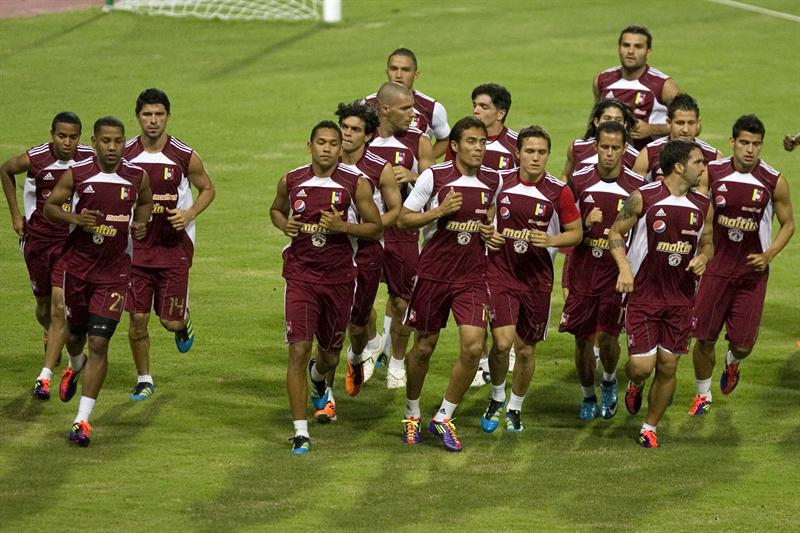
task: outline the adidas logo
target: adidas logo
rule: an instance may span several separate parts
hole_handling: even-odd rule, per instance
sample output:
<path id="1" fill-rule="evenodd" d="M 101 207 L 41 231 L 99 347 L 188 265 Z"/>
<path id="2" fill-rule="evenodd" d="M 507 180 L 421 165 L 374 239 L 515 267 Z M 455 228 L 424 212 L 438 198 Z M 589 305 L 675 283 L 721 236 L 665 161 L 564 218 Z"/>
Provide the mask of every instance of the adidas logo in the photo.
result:
<path id="1" fill-rule="evenodd" d="M 511 203 L 508 197 L 506 195 L 501 201 L 500 203 L 503 204 L 509 204 Z"/>
<path id="2" fill-rule="evenodd" d="M 307 195 L 304 190 L 305 189 L 301 189 L 298 194 L 297 197 L 307 197 Z"/>
<path id="3" fill-rule="evenodd" d="M 667 215 L 666 214 L 663 209 L 659 209 L 655 216 L 659 217 L 663 217 Z"/>
<path id="4" fill-rule="evenodd" d="M 95 192 L 91 185 L 90 185 L 83 190 L 84 195 L 85 194 L 90 193 L 95 193 Z"/>
<path id="5" fill-rule="evenodd" d="M 55 179 L 51 172 L 48 172 L 43 178 L 43 180 L 48 181 L 54 180 Z"/>
<path id="6" fill-rule="evenodd" d="M 591 194 L 584 199 L 584 203 L 595 203 L 595 202 Z"/>
<path id="7" fill-rule="evenodd" d="M 723 184 L 719 187 L 718 191 L 721 192 L 727 192 L 727 188 L 725 184 Z"/>

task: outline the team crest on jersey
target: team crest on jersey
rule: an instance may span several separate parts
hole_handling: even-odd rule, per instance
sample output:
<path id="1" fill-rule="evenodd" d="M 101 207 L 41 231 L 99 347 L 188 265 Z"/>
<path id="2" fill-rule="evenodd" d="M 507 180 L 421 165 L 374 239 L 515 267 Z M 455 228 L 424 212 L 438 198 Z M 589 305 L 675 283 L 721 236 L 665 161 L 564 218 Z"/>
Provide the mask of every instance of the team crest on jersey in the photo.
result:
<path id="1" fill-rule="evenodd" d="M 164 172 L 164 180 L 168 181 L 172 181 L 174 173 L 174 169 L 170 167 L 165 167 Z"/>
<path id="2" fill-rule="evenodd" d="M 662 233 L 666 230 L 667 226 L 665 222 L 662 220 L 657 220 L 652 224 L 652 229 L 657 233 Z"/>
<path id="3" fill-rule="evenodd" d="M 130 189 L 124 186 L 120 188 L 120 199 L 123 200 L 128 200 L 130 197 Z"/>
<path id="4" fill-rule="evenodd" d="M 515 240 L 513 246 L 514 251 L 519 254 L 523 254 L 527 252 L 529 247 L 528 242 L 524 240 Z"/>
<path id="5" fill-rule="evenodd" d="M 675 253 L 668 255 L 668 264 L 671 266 L 675 267 L 681 264 L 682 260 L 682 258 L 681 254 Z"/>
<path id="6" fill-rule="evenodd" d="M 482 192 L 480 193 L 481 197 L 481 205 L 485 205 L 487 204 L 489 200 L 489 196 L 488 193 Z"/>
<path id="7" fill-rule="evenodd" d="M 343 195 L 341 191 L 333 191 L 331 195 L 331 204 L 333 205 L 337 205 L 343 202 Z"/>
<path id="8" fill-rule="evenodd" d="M 299 199 L 294 202 L 293 206 L 293 210 L 298 213 L 302 213 L 305 209 L 306 205 L 304 201 Z"/>
<path id="9" fill-rule="evenodd" d="M 759 189 L 754 188 L 753 190 L 752 199 L 753 202 L 759 202 L 762 200 L 763 196 L 763 191 Z"/>
<path id="10" fill-rule="evenodd" d="M 499 169 L 507 169 L 511 167 L 511 159 L 507 157 L 504 156 L 500 156 L 499 159 L 498 163 Z"/>
<path id="11" fill-rule="evenodd" d="M 43 190 L 41 195 L 42 197 L 42 199 L 47 200 L 51 194 L 51 191 L 49 190 Z"/>
<path id="12" fill-rule="evenodd" d="M 508 196 L 504 196 L 501 200 L 500 202 L 501 204 L 510 205 L 510 200 Z"/>
<path id="13" fill-rule="evenodd" d="M 603 249 L 602 249 L 598 247 L 593 247 L 592 250 L 592 256 L 599 259 L 603 257 Z"/>
<path id="14" fill-rule="evenodd" d="M 511 214 L 510 210 L 507 207 L 503 206 L 499 209 L 499 213 L 502 219 L 506 220 L 510 218 Z"/>
<path id="15" fill-rule="evenodd" d="M 664 210 L 660 208 L 656 213 L 655 217 L 662 217 L 666 216 L 666 214 Z"/>
<path id="16" fill-rule="evenodd" d="M 689 223 L 692 227 L 698 223 L 699 218 L 697 214 L 697 213 L 692 212 L 689 216 Z"/>
<path id="17" fill-rule="evenodd" d="M 93 240 L 94 244 L 100 245 L 101 244 L 104 242 L 104 236 L 99 234 L 94 234 L 93 236 Z"/>
<path id="18" fill-rule="evenodd" d="M 742 231 L 738 229 L 729 229 L 728 232 L 728 236 L 731 241 L 736 242 L 741 242 L 743 239 L 744 235 Z"/>
<path id="19" fill-rule="evenodd" d="M 726 201 L 725 197 L 721 195 L 717 195 L 715 198 L 715 203 L 716 207 L 722 208 L 726 206 Z"/>
<path id="20" fill-rule="evenodd" d="M 537 216 L 543 216 L 545 213 L 545 206 L 539 203 L 537 203 L 534 210 L 534 214 Z"/>
<path id="21" fill-rule="evenodd" d="M 312 235 L 311 241 L 313 246 L 318 247 L 323 247 L 326 243 L 326 236 L 320 233 L 316 233 Z"/>
<path id="22" fill-rule="evenodd" d="M 416 128 L 419 129 L 419 119 L 417 115 L 416 116 L 415 114 L 410 123 L 410 127 Z"/>
<path id="23" fill-rule="evenodd" d="M 397 151 L 395 152 L 394 163 L 396 165 L 404 165 L 405 163 L 406 157 L 406 153 L 402 151 Z"/>
<path id="24" fill-rule="evenodd" d="M 470 243 L 472 237 L 471 233 L 467 232 L 460 232 L 457 236 L 457 242 L 461 245 L 466 245 Z"/>
<path id="25" fill-rule="evenodd" d="M 619 213 L 622 209 L 623 205 L 623 199 L 619 198 L 621 199 L 618 199 L 617 210 Z"/>

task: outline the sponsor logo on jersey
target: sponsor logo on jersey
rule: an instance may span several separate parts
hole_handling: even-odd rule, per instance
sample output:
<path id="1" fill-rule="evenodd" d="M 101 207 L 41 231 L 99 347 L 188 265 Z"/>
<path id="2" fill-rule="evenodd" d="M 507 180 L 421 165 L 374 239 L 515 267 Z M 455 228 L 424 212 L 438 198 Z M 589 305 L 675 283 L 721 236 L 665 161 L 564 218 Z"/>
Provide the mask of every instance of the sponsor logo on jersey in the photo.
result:
<path id="1" fill-rule="evenodd" d="M 666 216 L 666 214 L 664 210 L 660 208 L 656 213 L 655 217 L 662 217 Z"/>
<path id="2" fill-rule="evenodd" d="M 82 192 L 82 193 L 86 194 L 95 193 L 94 189 L 92 187 L 90 183 Z"/>
<path id="3" fill-rule="evenodd" d="M 92 225 L 88 226 L 84 226 L 82 231 L 105 237 L 113 237 L 117 235 L 117 230 L 115 227 L 107 225 Z"/>
<path id="4" fill-rule="evenodd" d="M 759 189 L 754 188 L 753 190 L 752 199 L 753 202 L 758 202 L 762 200 L 763 196 L 763 191 Z"/>
<path id="5" fill-rule="evenodd" d="M 584 200 L 584 203 L 595 203 L 595 201 L 590 193 Z"/>
<path id="6" fill-rule="evenodd" d="M 730 217 L 720 214 L 717 218 L 717 223 L 724 227 L 731 229 L 735 229 L 745 231 L 757 231 L 759 227 L 759 223 L 751 218 L 743 217 Z"/>
<path id="7" fill-rule="evenodd" d="M 108 214 L 110 215 L 106 215 L 105 220 L 109 222 L 129 222 L 130 218 L 130 215 L 126 214 L 122 215 L 114 215 Z"/>
<path id="8" fill-rule="evenodd" d="M 608 240 L 604 238 L 590 238 L 588 237 L 584 239 L 583 244 L 588 247 L 598 248 L 603 249 L 608 249 L 609 245 Z"/>
<path id="9" fill-rule="evenodd" d="M 659 242 L 656 246 L 655 251 L 675 254 L 679 254 L 683 255 L 691 253 L 693 249 L 693 245 L 687 241 L 678 241 L 673 243 L 667 242 Z"/>
<path id="10" fill-rule="evenodd" d="M 306 206 L 305 202 L 299 199 L 294 202 L 293 206 L 293 210 L 298 213 L 302 213 L 305 210 Z"/>
<path id="11" fill-rule="evenodd" d="M 307 197 L 307 195 L 304 189 L 302 189 L 298 192 L 297 197 Z"/>
<path id="12" fill-rule="evenodd" d="M 463 221 L 465 222 L 449 221 L 444 228 L 450 231 L 475 233 L 480 230 L 481 221 L 475 220 Z"/>
<path id="13" fill-rule="evenodd" d="M 656 233 L 662 233 L 666 230 L 667 226 L 665 222 L 662 220 L 657 220 L 653 223 L 652 228 Z"/>
<path id="14" fill-rule="evenodd" d="M 511 203 L 509 198 L 508 196 L 504 196 L 501 200 L 500 203 L 503 204 L 508 205 Z"/>
<path id="15" fill-rule="evenodd" d="M 321 226 L 317 223 L 303 223 L 300 228 L 300 232 L 304 233 L 315 234 L 323 234 L 330 233 L 329 231 Z"/>
<path id="16" fill-rule="evenodd" d="M 507 207 L 503 206 L 499 209 L 499 213 L 502 219 L 506 220 L 510 218 L 511 214 L 510 210 Z"/>
<path id="17" fill-rule="evenodd" d="M 162 204 L 156 203 L 155 203 L 152 210 L 151 214 L 162 214 L 165 212 L 165 208 Z"/>
<path id="18" fill-rule="evenodd" d="M 42 179 L 45 181 L 51 181 L 55 179 L 51 172 L 48 172 Z"/>
<path id="19" fill-rule="evenodd" d="M 727 188 L 725 184 L 723 183 L 718 189 L 719 192 L 727 192 Z"/>
<path id="20" fill-rule="evenodd" d="M 717 195 L 715 198 L 715 205 L 720 208 L 721 208 L 725 207 L 726 203 L 726 201 L 725 197 L 721 195 Z"/>
<path id="21" fill-rule="evenodd" d="M 510 239 L 523 240 L 528 241 L 532 239 L 533 232 L 529 229 L 518 229 L 506 228 L 501 232 L 502 236 Z"/>
<path id="22" fill-rule="evenodd" d="M 742 206 L 740 210 L 747 212 L 759 213 L 760 214 L 763 208 L 757 207 Z"/>

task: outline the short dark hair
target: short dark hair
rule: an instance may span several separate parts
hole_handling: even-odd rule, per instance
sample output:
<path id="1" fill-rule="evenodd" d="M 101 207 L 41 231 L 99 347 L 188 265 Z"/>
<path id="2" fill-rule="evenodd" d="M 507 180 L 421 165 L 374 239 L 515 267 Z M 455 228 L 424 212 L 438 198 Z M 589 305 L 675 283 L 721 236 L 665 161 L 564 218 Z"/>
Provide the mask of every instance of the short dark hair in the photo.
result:
<path id="1" fill-rule="evenodd" d="M 548 151 L 549 153 L 551 149 L 551 138 L 548 132 L 540 126 L 536 125 L 532 125 L 523 129 L 518 133 L 516 145 L 518 150 L 521 150 L 525 139 L 530 138 L 542 138 L 547 141 Z"/>
<path id="2" fill-rule="evenodd" d="M 449 141 L 454 141 L 459 144 L 465 130 L 472 128 L 481 128 L 488 138 L 488 131 L 484 123 L 476 117 L 472 116 L 468 116 L 457 121 L 451 130 L 449 137 Z"/>
<path id="3" fill-rule="evenodd" d="M 614 134 L 621 134 L 623 141 L 623 145 L 628 142 L 628 138 L 629 134 L 627 128 L 621 124 L 617 122 L 613 121 L 608 121 L 600 124 L 597 128 L 596 137 L 595 136 L 596 141 L 599 141 L 600 135 L 601 133 Z"/>
<path id="4" fill-rule="evenodd" d="M 346 118 L 353 116 L 362 119 L 365 125 L 365 134 L 370 135 L 376 131 L 379 125 L 379 118 L 374 106 L 361 101 L 357 100 L 350 103 L 339 103 L 335 114 L 339 119 L 340 126 Z"/>
<path id="5" fill-rule="evenodd" d="M 754 114 L 744 115 L 739 117 L 734 124 L 732 130 L 732 135 L 733 139 L 737 139 L 742 131 L 754 134 L 760 134 L 763 140 L 765 133 L 765 127 L 762 121 Z"/>
<path id="6" fill-rule="evenodd" d="M 613 107 L 619 110 L 622 114 L 625 127 L 629 130 L 635 125 L 636 120 L 631 109 L 626 103 L 614 98 L 609 98 L 596 102 L 594 106 L 583 137 L 585 139 L 589 139 L 596 136 L 597 132 L 597 128 L 593 122 L 599 119 L 607 108 Z"/>
<path id="7" fill-rule="evenodd" d="M 505 87 L 495 83 L 487 83 L 477 86 L 472 92 L 471 97 L 473 102 L 477 96 L 486 94 L 485 95 L 489 96 L 493 104 L 498 110 L 502 110 L 506 112 L 506 114 L 501 121 L 504 123 L 511 106 L 511 94 Z"/>
<path id="8" fill-rule="evenodd" d="M 686 166 L 689 160 L 691 151 L 695 149 L 699 149 L 696 144 L 678 139 L 668 141 L 664 147 L 660 155 L 660 165 L 664 176 L 671 174 L 676 164 L 680 163 Z"/>
<path id="9" fill-rule="evenodd" d="M 674 97 L 674 98 L 669 104 L 667 108 L 667 114 L 669 119 L 672 120 L 674 116 L 675 111 L 679 110 L 686 111 L 694 111 L 698 119 L 700 116 L 700 109 L 696 100 L 688 94 L 684 93 L 680 93 Z"/>
<path id="10" fill-rule="evenodd" d="M 140 93 L 136 100 L 135 113 L 138 116 L 143 106 L 147 104 L 162 104 L 164 107 L 167 113 L 170 113 L 170 102 L 168 97 L 162 90 L 155 88 L 148 88 Z"/>
<path id="11" fill-rule="evenodd" d="M 309 142 L 313 142 L 316 134 L 318 130 L 323 129 L 332 129 L 336 131 L 340 140 L 342 139 L 341 131 L 339 127 L 335 122 L 328 120 L 323 120 L 318 123 L 312 128 L 311 133 L 309 138 Z"/>
<path id="12" fill-rule="evenodd" d="M 402 56 L 409 57 L 413 62 L 416 69 L 418 65 L 416 56 L 414 52 L 407 48 L 402 47 L 396 49 L 390 53 L 387 59 L 387 66 L 390 59 L 394 56 Z"/>
<path id="13" fill-rule="evenodd" d="M 55 131 L 56 125 L 59 123 L 63 123 L 74 124 L 78 126 L 80 131 L 82 131 L 82 124 L 80 119 L 77 114 L 72 112 L 64 111 L 55 115 L 51 123 L 51 133 Z"/>
<path id="14" fill-rule="evenodd" d="M 96 120 L 93 127 L 93 135 L 97 136 L 101 128 L 105 126 L 118 128 L 122 130 L 123 136 L 125 133 L 125 127 L 123 122 L 115 117 L 111 116 L 104 116 Z"/>
<path id="15" fill-rule="evenodd" d="M 646 26 L 638 25 L 629 25 L 621 31 L 619 37 L 618 41 L 618 45 L 621 45 L 623 35 L 627 33 L 638 34 L 646 36 L 647 42 L 647 48 L 650 49 L 652 48 L 652 35 L 650 31 Z"/>

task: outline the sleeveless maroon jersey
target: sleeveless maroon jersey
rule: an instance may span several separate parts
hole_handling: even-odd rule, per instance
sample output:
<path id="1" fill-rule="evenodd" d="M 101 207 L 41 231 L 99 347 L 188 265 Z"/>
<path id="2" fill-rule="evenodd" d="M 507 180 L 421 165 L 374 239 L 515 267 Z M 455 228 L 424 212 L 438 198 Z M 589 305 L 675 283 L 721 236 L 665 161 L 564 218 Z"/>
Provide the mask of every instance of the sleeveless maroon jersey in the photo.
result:
<path id="1" fill-rule="evenodd" d="M 72 159 L 68 160 L 60 160 L 56 157 L 52 143 L 46 143 L 31 148 L 26 152 L 30 162 L 30 167 L 23 186 L 23 199 L 25 226 L 24 233 L 35 238 L 48 241 L 62 241 L 67 238 L 69 231 L 67 226 L 52 222 L 44 216 L 43 208 L 54 187 L 64 172 L 77 162 L 92 158 L 94 154 L 90 146 L 79 144 Z M 61 207 L 66 211 L 71 210 L 71 202 L 69 198 Z"/>
<path id="2" fill-rule="evenodd" d="M 643 178 L 625 167 L 617 179 L 610 180 L 601 179 L 598 167 L 594 165 L 572 173 L 569 183 L 575 198 L 583 222 L 592 210 L 599 207 L 603 214 L 602 221 L 594 224 L 587 229 L 584 222 L 582 241 L 574 247 L 568 266 L 571 291 L 584 296 L 595 296 L 615 292 L 618 269 L 614 260 L 609 251 L 608 234 L 622 206 L 623 201 L 628 198 L 633 190 L 645 185 Z"/>
<path id="3" fill-rule="evenodd" d="M 573 222 L 579 218 L 571 191 L 559 180 L 547 173 L 537 182 L 532 184 L 520 180 L 518 168 L 501 173 L 502 187 L 497 197 L 494 223 L 497 232 L 505 236 L 505 242 L 499 252 L 489 251 L 488 277 L 493 283 L 516 290 L 551 292 L 553 280 L 553 263 L 558 248 L 539 248 L 530 244 L 531 230 L 543 231 L 551 235 L 559 235 L 561 226 Z"/>
<path id="4" fill-rule="evenodd" d="M 715 204 L 713 231 L 714 255 L 706 270 L 706 274 L 734 278 L 744 277 L 755 278 L 767 275 L 767 271 L 757 273 L 747 262 L 747 255 L 763 253 L 771 245 L 772 237 L 773 201 L 774 193 L 780 173 L 759 159 L 750 173 L 739 173 L 734 169 L 731 157 L 708 163 L 709 194 Z"/>
<path id="5" fill-rule="evenodd" d="M 433 117 L 436 100 L 423 93 L 413 90 L 413 104 L 414 116 L 409 128 L 417 129 L 424 133 L 430 137 L 433 133 Z M 377 92 L 365 97 L 364 101 L 373 106 L 377 106 Z"/>
<path id="6" fill-rule="evenodd" d="M 331 211 L 331 205 L 344 214 L 342 219 L 352 223 L 358 223 L 358 216 L 355 204 L 355 195 L 360 172 L 355 172 L 345 165 L 338 164 L 330 177 L 316 177 L 310 163 L 287 173 L 286 182 L 290 204 L 290 215 L 300 215 L 301 228 L 299 232 L 283 250 L 283 277 L 288 279 L 318 284 L 337 284 L 354 280 L 357 273 L 354 259 L 357 248 L 356 239 L 344 233 L 329 233 L 319 226 L 322 211 Z"/>
<path id="7" fill-rule="evenodd" d="M 645 148 L 648 158 L 648 170 L 645 177 L 648 181 L 663 180 L 663 171 L 661 170 L 660 157 L 664 147 L 670 140 L 669 136 L 665 136 L 648 143 Z M 718 151 L 712 146 L 696 137 L 695 144 L 702 152 L 704 160 L 706 165 L 717 158 Z"/>
<path id="8" fill-rule="evenodd" d="M 191 221 L 184 230 L 175 230 L 169 222 L 167 209 L 189 209 L 193 203 L 190 183 L 188 179 L 189 164 L 193 150 L 172 136 L 168 136 L 166 144 L 162 151 L 154 153 L 145 151 L 139 135 L 126 143 L 124 157 L 130 162 L 143 168 L 148 174 L 153 195 L 154 207 L 145 238 L 141 241 L 135 240 L 133 262 L 136 266 L 160 268 L 191 265 L 193 255 L 195 235 L 195 222 Z"/>
<path id="9" fill-rule="evenodd" d="M 572 156 L 572 160 L 574 164 L 574 172 L 588 166 L 592 166 L 598 162 L 598 156 L 594 144 L 595 138 L 591 137 L 587 139 L 576 139 L 571 146 Z M 633 169 L 636 160 L 640 152 L 630 144 L 626 143 L 622 161 L 622 167 L 629 169 Z"/>
<path id="10" fill-rule="evenodd" d="M 361 158 L 356 165 L 348 165 L 342 164 L 357 173 L 366 177 L 371 187 L 373 200 L 381 215 L 385 213 L 385 207 L 381 193 L 380 184 L 381 174 L 387 163 L 386 160 L 369 151 L 368 146 Z M 362 264 L 367 263 L 382 254 L 383 247 L 382 240 L 369 240 L 357 239 L 357 249 L 356 264 Z"/>
<path id="11" fill-rule="evenodd" d="M 462 194 L 462 206 L 456 213 L 440 218 L 422 229 L 423 243 L 417 268 L 417 276 L 423 279 L 446 282 L 458 282 L 479 281 L 485 279 L 487 263 L 485 246 L 479 232 L 479 224 L 486 223 L 488 210 L 495 201 L 495 197 L 502 180 L 497 172 L 487 167 L 480 166 L 476 176 L 463 176 L 453 162 L 449 161 L 433 166 L 422 173 L 404 206 L 416 212 L 435 208 L 442 202 L 451 188 Z"/>
<path id="12" fill-rule="evenodd" d="M 695 291 L 695 275 L 685 269 L 697 252 L 698 244 L 710 203 L 706 196 L 694 190 L 681 197 L 673 196 L 662 180 L 639 187 L 642 198 L 642 211 L 634 231 L 628 254 L 635 278 L 633 291 L 628 302 L 644 307 L 658 308 L 666 306 L 692 306 Z"/>
<path id="13" fill-rule="evenodd" d="M 72 167 L 73 183 L 72 212 L 79 213 L 84 209 L 100 211 L 104 216 L 98 218 L 99 225 L 93 226 L 71 226 L 64 257 L 65 271 L 78 278 L 95 283 L 117 282 L 122 277 L 127 278 L 129 274 L 133 249 L 130 226 L 144 174 L 144 170 L 122 159 L 116 170 L 111 173 L 102 172 L 94 157 L 78 163 Z"/>

